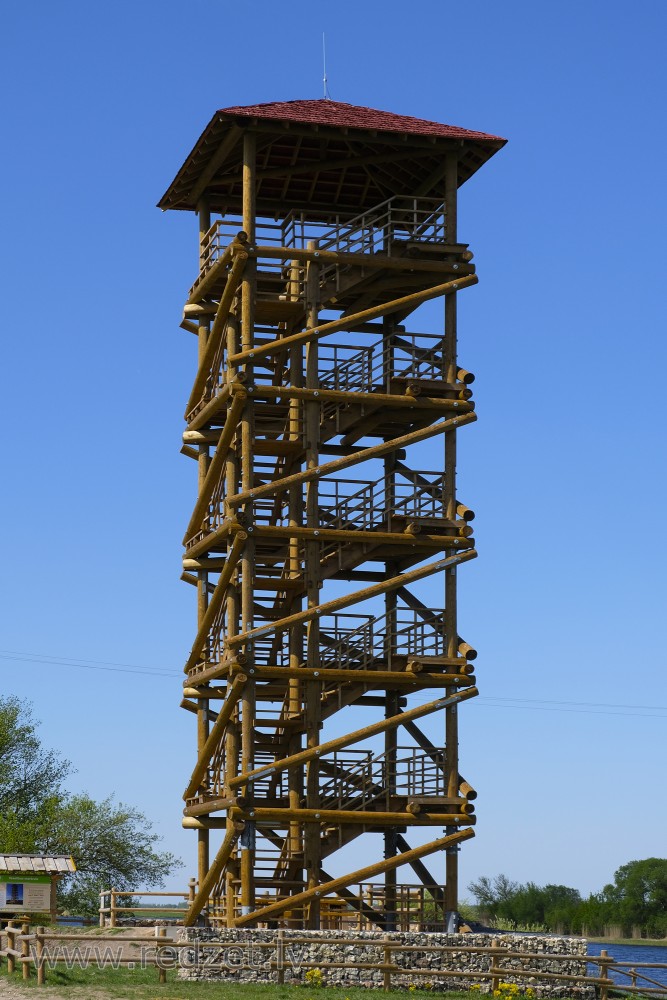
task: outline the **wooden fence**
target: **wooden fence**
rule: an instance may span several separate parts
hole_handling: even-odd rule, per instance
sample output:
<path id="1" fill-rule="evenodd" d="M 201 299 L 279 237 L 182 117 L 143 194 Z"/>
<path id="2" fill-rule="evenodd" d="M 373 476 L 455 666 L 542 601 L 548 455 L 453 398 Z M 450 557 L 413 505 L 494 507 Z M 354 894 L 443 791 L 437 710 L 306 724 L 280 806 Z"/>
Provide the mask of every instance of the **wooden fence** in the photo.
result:
<path id="1" fill-rule="evenodd" d="M 173 939 L 166 939 L 166 927 L 156 927 L 156 939 L 136 936 L 119 936 L 107 937 L 103 935 L 47 933 L 43 926 L 38 926 L 31 930 L 29 923 L 25 922 L 18 926 L 11 919 L 5 928 L 0 929 L 0 964 L 6 958 L 8 974 L 19 973 L 24 981 L 36 977 L 38 985 L 46 985 L 47 969 L 52 969 L 61 964 L 71 968 L 78 964 L 82 967 L 113 968 L 126 967 L 133 969 L 140 965 L 156 967 L 159 984 L 166 983 L 166 969 L 160 957 L 163 950 L 174 946 Z M 120 953 L 126 945 L 142 946 L 143 950 L 140 960 L 135 956 L 123 957 Z M 82 955 L 81 944 L 86 946 L 86 954 Z M 151 956 L 145 952 L 155 952 Z"/>
<path id="2" fill-rule="evenodd" d="M 196 887 L 196 879 L 190 879 L 187 892 L 157 892 L 121 891 L 113 888 L 100 891 L 99 924 L 102 928 L 106 926 L 116 928 L 118 916 L 134 916 L 155 917 L 156 910 L 160 909 L 159 903 L 149 906 L 142 906 L 118 905 L 121 900 L 135 897 L 164 898 L 168 897 L 185 900 L 188 905 L 181 907 L 168 906 L 168 919 L 176 924 L 182 924 L 190 903 L 194 900 Z"/>
<path id="3" fill-rule="evenodd" d="M 385 992 L 398 985 L 394 979 L 409 980 L 412 986 L 417 978 L 462 981 L 487 986 L 491 995 L 504 982 L 538 981 L 557 986 L 592 987 L 600 1000 L 608 1000 L 610 992 L 667 998 L 667 987 L 648 975 L 648 969 L 667 969 L 667 963 L 619 962 L 603 950 L 599 956 L 508 951 L 495 941 L 489 946 L 444 945 L 404 945 L 385 936 L 375 940 L 364 940 L 364 946 L 376 946 L 382 950 L 382 962 L 299 962 L 299 970 L 320 969 L 325 975 L 328 969 L 354 968 L 383 973 L 382 987 Z M 72 954 L 80 955 L 80 945 L 94 943 L 96 954 L 105 953 L 104 958 L 86 957 L 86 964 L 91 965 L 135 968 L 139 964 L 136 957 L 105 957 L 111 949 L 129 945 L 143 945 L 141 967 L 155 966 L 159 985 L 167 982 L 167 968 L 179 969 L 178 954 L 180 949 L 222 952 L 232 947 L 229 942 L 176 942 L 166 937 L 166 927 L 156 927 L 156 937 L 116 936 L 47 933 L 42 926 L 31 929 L 27 922 L 17 926 L 11 921 L 0 932 L 0 963 L 6 958 L 8 974 L 20 973 L 24 981 L 36 976 L 38 986 L 46 983 L 47 970 L 61 963 L 73 967 Z M 440 968 L 403 967 L 396 962 L 396 956 L 423 953 L 448 955 L 455 952 L 460 955 L 489 956 L 488 970 Z M 279 931 L 273 941 L 248 941 L 252 951 L 264 949 L 274 953 L 264 964 L 262 968 L 275 973 L 278 984 L 285 983 L 290 963 L 285 961 L 286 946 L 314 944 L 313 938 L 285 936 Z M 539 963 L 578 962 L 598 966 L 598 975 L 577 975 L 540 969 Z M 244 971 L 257 971 L 255 966 L 235 963 L 228 967 L 223 961 L 216 963 L 207 960 L 207 968 L 228 969 L 235 978 Z M 359 946 L 360 939 L 336 940 L 336 946 Z M 620 985 L 610 977 L 611 972 L 627 978 L 627 985 Z M 75 943 L 70 952 L 62 947 L 65 942 Z M 234 951 L 238 956 L 240 942 L 236 941 Z M 146 951 L 155 953 L 147 958 Z M 508 959 L 513 965 L 503 965 Z"/>

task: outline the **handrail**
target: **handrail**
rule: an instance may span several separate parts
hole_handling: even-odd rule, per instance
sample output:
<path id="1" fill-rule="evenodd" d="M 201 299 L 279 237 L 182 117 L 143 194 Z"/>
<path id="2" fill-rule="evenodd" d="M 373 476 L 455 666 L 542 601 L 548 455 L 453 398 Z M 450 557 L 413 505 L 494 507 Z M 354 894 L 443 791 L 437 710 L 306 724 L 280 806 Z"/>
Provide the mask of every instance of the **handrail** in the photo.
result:
<path id="1" fill-rule="evenodd" d="M 351 219 L 336 217 L 338 221 L 328 228 L 306 218 L 304 211 L 293 209 L 280 223 L 262 219 L 257 220 L 255 240 L 258 245 L 305 249 L 309 241 L 318 240 L 321 249 L 333 248 L 344 250 L 360 245 L 363 252 L 377 252 L 378 247 L 391 257 L 391 243 L 397 236 L 426 243 L 444 243 L 446 239 L 444 208 L 443 199 L 405 196 L 393 196 Z M 191 293 L 242 228 L 242 222 L 238 217 L 216 219 L 201 239 L 200 266 L 198 277 L 192 287 Z"/>

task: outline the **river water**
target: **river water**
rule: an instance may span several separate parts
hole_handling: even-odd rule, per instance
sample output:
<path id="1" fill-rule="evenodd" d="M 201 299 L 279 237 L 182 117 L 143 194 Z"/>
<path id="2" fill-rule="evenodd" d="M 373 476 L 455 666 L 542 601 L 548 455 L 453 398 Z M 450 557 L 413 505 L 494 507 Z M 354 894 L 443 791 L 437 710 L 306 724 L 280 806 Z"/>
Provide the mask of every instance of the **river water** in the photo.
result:
<path id="1" fill-rule="evenodd" d="M 623 945 L 608 943 L 588 943 L 588 955 L 599 955 L 604 948 L 611 957 L 619 962 L 642 963 L 661 963 L 667 965 L 667 946 L 631 945 Z M 667 968 L 641 969 L 645 975 L 667 987 Z M 612 971 L 609 976 L 620 985 L 629 986 L 631 982 L 630 978 Z M 598 975 L 598 966 L 592 965 L 588 968 L 588 975 Z M 643 985 L 639 979 L 637 985 Z M 644 982 L 645 986 L 653 985 Z"/>

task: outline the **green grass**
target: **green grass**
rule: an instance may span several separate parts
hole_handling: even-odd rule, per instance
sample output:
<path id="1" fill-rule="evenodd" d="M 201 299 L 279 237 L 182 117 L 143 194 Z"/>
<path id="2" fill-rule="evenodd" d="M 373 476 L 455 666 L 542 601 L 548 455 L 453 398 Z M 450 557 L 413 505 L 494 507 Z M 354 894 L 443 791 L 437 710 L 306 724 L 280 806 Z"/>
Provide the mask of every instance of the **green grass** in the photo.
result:
<path id="1" fill-rule="evenodd" d="M 336 988 L 299 986 L 283 986 L 275 984 L 250 984 L 178 981 L 175 972 L 169 972 L 167 984 L 159 985 L 155 968 L 142 970 L 112 969 L 99 970 L 91 968 L 86 970 L 47 970 L 47 986 L 39 988 L 35 996 L 73 997 L 72 990 L 94 991 L 107 997 L 125 1000 L 234 1000 L 369 1000 L 369 990 L 365 988 L 343 987 Z M 432 991 L 418 989 L 410 992 L 394 990 L 386 993 L 377 990 L 378 996 L 390 1000 L 404 1000 L 408 997 L 424 1000 L 434 995 Z M 7 977 L 4 967 L 0 975 L 0 996 L 2 992 L 2 982 L 8 979 L 18 987 L 38 988 L 34 977 L 26 983 L 21 980 L 20 974 Z M 471 1000 L 480 994 L 455 991 L 439 995 L 449 1000 Z"/>

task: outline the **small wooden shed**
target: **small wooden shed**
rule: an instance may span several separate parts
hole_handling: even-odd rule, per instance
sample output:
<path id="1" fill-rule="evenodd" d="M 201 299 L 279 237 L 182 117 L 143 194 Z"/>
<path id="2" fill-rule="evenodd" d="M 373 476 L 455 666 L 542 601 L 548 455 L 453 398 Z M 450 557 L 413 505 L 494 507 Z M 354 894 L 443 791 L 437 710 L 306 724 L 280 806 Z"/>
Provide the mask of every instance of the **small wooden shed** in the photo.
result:
<path id="1" fill-rule="evenodd" d="M 0 853 L 0 917 L 17 916 L 24 913 L 49 913 L 53 921 L 56 917 L 56 887 L 58 879 L 69 873 L 76 871 L 76 865 L 72 857 L 61 855 L 21 854 L 13 855 Z"/>

